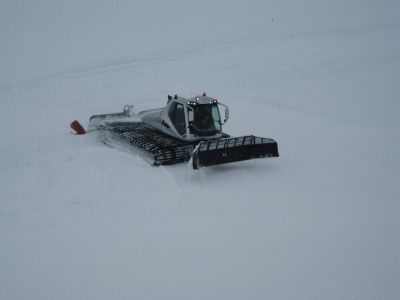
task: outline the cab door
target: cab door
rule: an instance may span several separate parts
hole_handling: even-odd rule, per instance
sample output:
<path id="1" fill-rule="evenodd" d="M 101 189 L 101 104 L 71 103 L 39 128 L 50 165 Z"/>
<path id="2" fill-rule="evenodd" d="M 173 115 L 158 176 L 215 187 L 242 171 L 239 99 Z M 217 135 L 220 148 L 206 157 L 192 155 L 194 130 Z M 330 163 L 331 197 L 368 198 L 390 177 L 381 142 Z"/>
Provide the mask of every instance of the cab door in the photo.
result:
<path id="1" fill-rule="evenodd" d="M 182 136 L 185 136 L 187 132 L 187 125 L 185 109 L 186 109 L 184 105 L 178 102 L 174 102 L 170 107 L 168 114 L 169 118 L 178 134 Z"/>

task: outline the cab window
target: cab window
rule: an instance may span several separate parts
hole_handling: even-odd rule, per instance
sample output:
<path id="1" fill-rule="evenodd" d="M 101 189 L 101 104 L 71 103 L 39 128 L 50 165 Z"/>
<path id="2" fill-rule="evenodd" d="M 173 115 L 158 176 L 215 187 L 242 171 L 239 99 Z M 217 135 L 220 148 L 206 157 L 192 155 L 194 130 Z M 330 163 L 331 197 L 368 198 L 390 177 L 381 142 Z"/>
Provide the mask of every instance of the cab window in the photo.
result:
<path id="1" fill-rule="evenodd" d="M 170 110 L 169 111 L 169 117 L 175 128 L 180 135 L 184 135 L 186 132 L 186 127 L 185 118 L 184 107 L 182 104 L 174 102 L 171 106 Z"/>

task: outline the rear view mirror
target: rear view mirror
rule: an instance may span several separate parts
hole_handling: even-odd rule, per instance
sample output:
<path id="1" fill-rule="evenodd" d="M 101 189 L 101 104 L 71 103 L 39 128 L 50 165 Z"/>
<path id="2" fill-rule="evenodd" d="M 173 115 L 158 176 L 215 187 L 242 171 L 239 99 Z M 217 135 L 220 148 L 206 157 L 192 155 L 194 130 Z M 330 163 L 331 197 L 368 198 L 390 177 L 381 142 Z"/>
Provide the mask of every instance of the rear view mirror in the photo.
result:
<path id="1" fill-rule="evenodd" d="M 229 108 L 227 107 L 225 107 L 225 118 L 224 122 L 226 122 L 229 118 Z"/>
<path id="2" fill-rule="evenodd" d="M 220 124 L 222 125 L 226 123 L 229 118 L 229 109 L 227 105 L 226 107 L 226 105 L 219 102 L 218 104 L 224 107 L 225 108 L 224 111 L 224 119 L 222 123 Z"/>

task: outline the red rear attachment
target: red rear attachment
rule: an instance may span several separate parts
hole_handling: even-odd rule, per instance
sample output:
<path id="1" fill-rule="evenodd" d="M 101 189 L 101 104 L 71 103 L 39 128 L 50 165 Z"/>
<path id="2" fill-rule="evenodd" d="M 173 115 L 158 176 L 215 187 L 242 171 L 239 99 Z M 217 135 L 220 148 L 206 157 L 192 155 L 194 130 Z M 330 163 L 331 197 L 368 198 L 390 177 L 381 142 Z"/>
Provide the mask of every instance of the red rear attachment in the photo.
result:
<path id="1" fill-rule="evenodd" d="M 70 126 L 78 135 L 85 134 L 86 132 L 82 125 L 76 120 L 74 120 L 70 125 Z"/>

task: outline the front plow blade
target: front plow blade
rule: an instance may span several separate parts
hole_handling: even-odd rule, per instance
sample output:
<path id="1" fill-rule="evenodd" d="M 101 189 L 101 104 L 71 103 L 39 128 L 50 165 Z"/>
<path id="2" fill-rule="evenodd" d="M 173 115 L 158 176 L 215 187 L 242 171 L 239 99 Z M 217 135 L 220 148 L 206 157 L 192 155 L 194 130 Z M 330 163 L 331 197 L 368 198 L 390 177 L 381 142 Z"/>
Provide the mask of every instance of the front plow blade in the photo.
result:
<path id="1" fill-rule="evenodd" d="M 265 157 L 279 157 L 277 142 L 272 139 L 250 136 L 244 136 L 242 137 L 230 138 L 206 141 L 201 141 L 194 151 L 192 157 L 193 169 L 198 169 L 203 166 L 207 166 L 227 163 Z"/>

